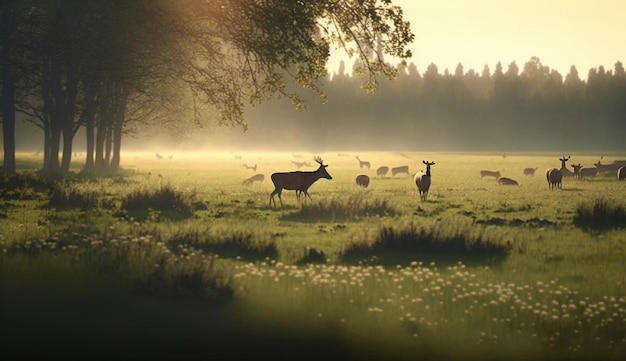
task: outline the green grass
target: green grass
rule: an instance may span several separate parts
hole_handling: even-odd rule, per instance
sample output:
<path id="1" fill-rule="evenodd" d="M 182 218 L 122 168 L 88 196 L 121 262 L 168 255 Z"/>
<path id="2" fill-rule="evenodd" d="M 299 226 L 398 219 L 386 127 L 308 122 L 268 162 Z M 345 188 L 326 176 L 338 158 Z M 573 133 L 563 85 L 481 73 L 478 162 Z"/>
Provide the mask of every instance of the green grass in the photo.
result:
<path id="1" fill-rule="evenodd" d="M 284 207 L 269 207 L 270 173 L 294 169 L 290 153 L 241 153 L 241 160 L 228 153 L 176 155 L 173 160 L 155 160 L 152 154 L 126 154 L 122 172 L 99 177 L 76 174 L 61 180 L 49 180 L 28 167 L 15 178 L 2 176 L 0 224 L 0 291 L 0 336 L 15 359 L 78 358 L 162 357 L 172 353 L 185 358 L 306 355 L 334 359 L 470 359 L 620 359 L 626 356 L 626 282 L 623 220 L 626 195 L 625 184 L 608 175 L 578 181 L 565 178 L 562 191 L 549 190 L 542 169 L 559 165 L 557 154 L 426 154 L 358 153 L 373 164 L 370 171 L 360 169 L 355 158 L 321 153 L 333 180 L 318 180 L 309 190 L 312 199 L 297 201 L 294 192 L 283 192 Z M 428 201 L 421 202 L 410 176 L 377 178 L 375 168 L 408 164 L 412 174 L 421 169 L 421 159 L 435 161 Z M 519 187 L 501 187 L 494 179 L 480 178 L 480 169 L 498 170 L 521 183 Z M 257 172 L 266 174 L 266 182 L 241 185 L 252 173 L 240 164 L 258 164 Z M 574 163 L 590 164 L 600 157 L 593 154 L 572 154 Z M 367 190 L 356 186 L 354 176 L 367 172 L 372 180 Z M 523 176 L 524 167 L 539 167 L 535 177 Z M 21 347 L 26 343 L 40 342 L 41 348 Z"/>

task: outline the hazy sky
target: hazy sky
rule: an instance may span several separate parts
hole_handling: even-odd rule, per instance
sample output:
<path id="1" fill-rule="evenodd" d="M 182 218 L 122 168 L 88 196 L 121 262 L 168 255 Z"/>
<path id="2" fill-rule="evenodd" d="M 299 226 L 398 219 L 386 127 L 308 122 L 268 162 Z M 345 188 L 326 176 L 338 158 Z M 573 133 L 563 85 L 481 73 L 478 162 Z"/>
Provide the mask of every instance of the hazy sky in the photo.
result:
<path id="1" fill-rule="evenodd" d="M 586 78 L 589 69 L 603 65 L 607 70 L 612 69 L 617 61 L 626 62 L 626 0 L 424 0 L 393 0 L 393 3 L 402 7 L 416 37 L 412 46 L 413 58 L 409 61 L 416 65 L 422 74 L 430 63 L 436 63 L 441 74 L 446 67 L 452 73 L 460 61 L 466 71 L 471 68 L 480 73 L 486 63 L 493 73 L 497 61 L 501 62 L 505 71 L 509 63 L 515 61 L 520 68 L 533 56 L 538 56 L 543 64 L 558 71 L 564 76 L 568 73 L 571 65 L 576 66 L 582 78 Z"/>

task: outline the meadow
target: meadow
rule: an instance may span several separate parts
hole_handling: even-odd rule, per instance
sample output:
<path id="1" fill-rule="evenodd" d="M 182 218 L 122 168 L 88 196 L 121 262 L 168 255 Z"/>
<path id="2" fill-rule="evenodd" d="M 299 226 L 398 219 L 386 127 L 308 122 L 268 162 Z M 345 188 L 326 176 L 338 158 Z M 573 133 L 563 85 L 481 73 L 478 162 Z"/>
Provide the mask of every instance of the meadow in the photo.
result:
<path id="1" fill-rule="evenodd" d="M 96 176 L 80 172 L 81 159 L 75 159 L 74 172 L 63 178 L 49 178 L 37 171 L 41 161 L 33 154 L 18 154 L 18 176 L 0 178 L 0 327 L 3 353 L 14 359 L 117 359 L 126 357 L 160 359 L 231 359 L 262 354 L 280 359 L 302 357 L 344 360 L 385 359 L 623 359 L 626 355 L 626 182 L 619 182 L 613 172 L 581 180 L 565 178 L 561 190 L 549 190 L 545 175 L 547 167 L 560 167 L 560 153 L 440 153 L 390 152 L 262 153 L 234 152 L 176 153 L 158 159 L 154 153 L 124 153 L 121 171 Z M 283 205 L 270 206 L 271 172 L 317 169 L 314 156 L 322 157 L 333 180 L 320 179 L 309 188 L 310 199 L 296 199 L 295 191 L 282 191 Z M 422 160 L 431 161 L 432 184 L 426 201 L 421 202 L 411 174 L 425 169 Z M 569 163 L 591 166 L 601 158 L 603 164 L 626 156 L 618 154 L 572 154 Z M 485 168 L 519 181 L 520 186 L 504 186 L 478 173 Z M 376 168 L 409 165 L 409 174 L 377 176 Z M 367 174 L 371 180 L 367 189 L 355 185 L 356 175 Z M 266 176 L 263 182 L 244 182 L 256 173 Z M 361 168 L 355 156 L 372 163 L 370 168 Z M 538 168 L 534 176 L 524 175 L 523 168 Z"/>

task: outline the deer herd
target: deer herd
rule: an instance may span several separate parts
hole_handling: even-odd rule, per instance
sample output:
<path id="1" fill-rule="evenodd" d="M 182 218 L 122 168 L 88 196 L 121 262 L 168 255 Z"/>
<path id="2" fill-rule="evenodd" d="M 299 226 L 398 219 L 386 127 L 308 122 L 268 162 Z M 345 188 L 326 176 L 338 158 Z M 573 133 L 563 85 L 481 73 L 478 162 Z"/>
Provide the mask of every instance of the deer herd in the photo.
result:
<path id="1" fill-rule="evenodd" d="M 307 190 L 319 179 L 334 179 L 327 170 L 328 165 L 319 157 L 314 157 L 314 161 L 319 165 L 315 171 L 303 171 L 297 170 L 272 173 L 270 178 L 274 186 L 274 190 L 270 193 L 269 206 L 276 206 L 275 196 L 277 196 L 282 207 L 282 190 L 294 190 L 298 201 L 302 197 L 312 199 Z M 564 177 L 581 180 L 606 172 L 616 172 L 618 180 L 626 180 L 626 161 L 615 161 L 609 164 L 603 164 L 599 161 L 592 167 L 585 167 L 580 163 L 570 165 L 571 171 L 567 168 L 567 163 L 572 156 L 564 156 L 558 159 L 561 164 L 560 168 L 551 167 L 546 170 L 546 178 L 549 190 L 561 189 Z M 421 170 L 413 174 L 413 181 L 417 189 L 419 197 L 422 202 L 426 202 L 431 184 L 431 167 L 435 165 L 434 161 L 421 161 L 425 166 L 425 171 Z M 496 180 L 498 184 L 505 186 L 519 186 L 519 182 L 511 178 L 502 176 L 502 170 L 479 170 L 480 178 L 490 177 Z M 390 170 L 393 177 L 399 174 L 405 174 L 410 177 L 408 165 L 393 167 L 381 166 L 376 169 L 376 176 L 381 179 L 386 177 Z M 359 173 L 355 177 L 356 186 L 366 189 L 370 184 L 370 178 L 367 174 Z M 266 178 L 263 174 L 257 173 L 243 181 L 243 184 L 249 185 L 255 182 L 263 182 Z M 360 159 L 358 154 L 356 158 L 360 168 L 371 169 L 371 162 Z M 528 167 L 523 169 L 523 175 L 533 177 L 538 167 Z M 308 162 L 296 162 L 291 162 L 298 168 L 312 165 Z M 251 166 L 243 164 L 246 169 L 257 170 L 257 165 Z"/>

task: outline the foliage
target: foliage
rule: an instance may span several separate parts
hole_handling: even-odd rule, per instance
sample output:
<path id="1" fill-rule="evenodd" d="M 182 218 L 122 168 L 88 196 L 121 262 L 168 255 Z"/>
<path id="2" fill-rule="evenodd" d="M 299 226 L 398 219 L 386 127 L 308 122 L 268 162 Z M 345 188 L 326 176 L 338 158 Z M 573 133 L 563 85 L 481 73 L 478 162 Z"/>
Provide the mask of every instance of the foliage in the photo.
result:
<path id="1" fill-rule="evenodd" d="M 274 258 L 278 256 L 278 249 L 276 243 L 272 240 L 266 240 L 261 238 L 257 233 L 250 231 L 243 231 L 229 230 L 212 232 L 209 230 L 203 231 L 194 230 L 190 231 L 180 231 L 168 237 L 167 241 L 175 250 L 179 247 L 189 246 L 203 251 L 217 254 L 221 257 L 239 258 L 245 260 L 259 260 L 269 258 Z"/>
<path id="2" fill-rule="evenodd" d="M 81 235 L 72 239 L 38 239 L 13 243 L 5 252 L 5 257 L 20 259 L 18 255 L 28 255 L 46 260 L 43 265 L 53 259 L 59 259 L 50 263 L 51 267 L 75 267 L 88 274 L 95 273 L 96 278 L 114 276 L 129 281 L 134 289 L 153 297 L 172 298 L 190 298 L 220 302 L 232 298 L 233 290 L 228 277 L 214 265 L 214 257 L 183 246 L 179 247 L 183 250 L 179 255 L 170 251 L 164 243 L 154 241 L 153 237 L 134 237 L 124 236 L 106 241 L 92 236 Z M 37 273 L 42 270 L 32 270 Z"/>
<path id="3" fill-rule="evenodd" d="M 193 207 L 191 198 L 174 189 L 170 184 L 161 185 L 157 190 L 143 189 L 137 189 L 129 193 L 122 199 L 121 208 L 134 215 L 140 219 L 144 219 L 148 216 L 147 211 L 152 210 L 166 212 L 161 215 L 167 216 L 173 216 L 177 214 L 187 218 L 193 214 Z M 174 213 L 168 213 L 169 210 Z"/>
<path id="4" fill-rule="evenodd" d="M 37 196 L 37 192 L 41 192 L 46 190 L 53 186 L 55 180 L 45 177 L 44 177 L 36 172 L 25 171 L 11 175 L 0 172 L 0 199 L 35 199 Z"/>
<path id="5" fill-rule="evenodd" d="M 605 230 L 613 228 L 622 228 L 626 227 L 626 206 L 618 200 L 602 197 L 589 202 L 581 203 L 576 209 L 576 213 L 573 220 L 575 226 L 591 230 Z"/>
<path id="6" fill-rule="evenodd" d="M 9 1 L 0 8 L 3 20 L 2 39 L 3 99 L 2 116 L 13 128 L 16 109 L 26 115 L 26 120 L 45 130 L 43 169 L 56 173 L 68 173 L 75 131 L 85 126 L 88 141 L 85 169 L 119 168 L 122 136 L 128 131 L 140 129 L 152 119 L 175 128 L 182 110 L 197 126 L 201 119 L 212 118 L 222 125 L 235 125 L 247 128 L 244 118 L 244 108 L 275 97 L 287 97 L 298 110 L 304 107 L 302 91 L 313 90 L 324 103 L 327 96 L 322 92 L 331 46 L 337 46 L 361 60 L 360 71 L 368 77 L 363 87 L 374 92 L 379 76 L 395 77 L 395 68 L 384 62 L 384 54 L 403 60 L 411 56 L 406 47 L 415 38 L 400 8 L 387 1 L 310 1 L 304 2 L 243 0 L 200 2 L 193 0 L 80 1 L 70 0 L 51 2 L 29 0 L 20 2 Z M 11 150 L 6 162 L 10 172 L 14 172 L 15 139 L 11 133 Z M 298 86 L 299 90 L 289 87 L 289 82 Z"/>
<path id="7" fill-rule="evenodd" d="M 403 226 L 384 226 L 372 244 L 354 243 L 345 247 L 340 256 L 343 260 L 364 259 L 370 256 L 377 256 L 390 253 L 407 254 L 422 257 L 426 256 L 438 258 L 457 259 L 481 258 L 485 259 L 502 260 L 513 249 L 511 244 L 501 244 L 491 240 L 483 228 L 453 221 L 438 224 L 434 226 L 419 226 L 413 223 Z"/>
<path id="8" fill-rule="evenodd" d="M 103 199 L 103 190 L 87 186 L 74 185 L 63 182 L 59 182 L 52 186 L 48 193 L 49 193 L 48 207 L 55 208 L 75 209 L 86 210 L 100 208 L 112 208 L 113 204 L 107 204 Z"/>
<path id="9" fill-rule="evenodd" d="M 499 74 L 491 63 L 482 75 L 471 69 L 463 69 L 462 65 L 459 73 L 446 72 L 433 64 L 433 69 L 417 69 L 414 64 L 399 67 L 397 79 L 390 81 L 381 80 L 377 94 L 364 94 L 354 89 L 360 81 L 356 74 L 336 74 L 329 78 L 326 87 L 330 102 L 323 105 L 311 104 L 307 111 L 284 116 L 288 111 L 288 106 L 274 101 L 251 109 L 248 116 L 250 125 L 255 131 L 237 139 L 242 144 L 262 147 L 267 144 L 266 138 L 278 136 L 295 140 L 304 148 L 319 149 L 318 139 L 324 139 L 329 149 L 356 149 L 376 151 L 400 151 L 407 149 L 422 151 L 524 151 L 528 152 L 569 150 L 587 152 L 620 150 L 622 142 L 620 134 L 626 131 L 622 120 L 625 114 L 626 78 L 622 63 L 625 59 L 616 62 L 613 69 L 601 67 L 583 70 L 590 72 L 587 82 L 575 68 L 567 76 L 550 70 L 535 57 L 526 62 L 531 65 L 517 74 L 507 74 L 507 65 Z M 275 150 L 288 151 L 289 144 L 272 144 Z M 584 167 L 592 167 L 594 163 L 585 163 Z M 583 142 L 579 134 L 586 134 Z"/>

